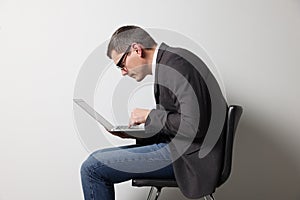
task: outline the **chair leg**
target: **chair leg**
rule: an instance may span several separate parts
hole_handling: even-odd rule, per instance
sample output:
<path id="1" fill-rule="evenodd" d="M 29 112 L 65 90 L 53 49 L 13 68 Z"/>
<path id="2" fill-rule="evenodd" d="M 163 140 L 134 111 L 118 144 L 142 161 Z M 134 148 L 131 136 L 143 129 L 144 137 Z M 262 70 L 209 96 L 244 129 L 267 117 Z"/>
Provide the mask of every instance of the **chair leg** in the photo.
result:
<path id="1" fill-rule="evenodd" d="M 156 195 L 155 200 L 157 200 L 160 195 L 161 191 L 161 187 L 159 187 L 158 189 L 157 187 L 157 191 Z"/>
<path id="2" fill-rule="evenodd" d="M 214 196 L 213 198 L 213 194 L 209 194 L 211 195 L 204 196 L 204 200 L 207 200 L 209 199 L 212 200 L 210 199 L 215 200 Z"/>
<path id="3" fill-rule="evenodd" d="M 149 199 L 151 198 L 154 187 L 151 187 L 150 191 L 148 195 L 147 200 L 151 200 Z"/>
<path id="4" fill-rule="evenodd" d="M 156 187 L 157 191 L 156 193 L 155 200 L 157 200 L 161 193 L 161 189 L 163 188 L 160 187 Z M 150 200 L 154 189 L 154 186 L 152 186 L 148 195 L 147 200 Z"/>

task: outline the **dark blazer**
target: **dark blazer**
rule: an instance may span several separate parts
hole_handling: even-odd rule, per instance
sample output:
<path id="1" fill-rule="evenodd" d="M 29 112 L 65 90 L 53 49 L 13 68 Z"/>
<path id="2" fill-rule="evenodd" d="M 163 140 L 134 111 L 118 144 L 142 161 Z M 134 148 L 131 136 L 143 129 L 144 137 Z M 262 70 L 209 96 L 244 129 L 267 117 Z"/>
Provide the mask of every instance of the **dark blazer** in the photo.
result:
<path id="1" fill-rule="evenodd" d="M 203 158 L 199 158 L 199 151 L 207 132 L 211 117 L 211 97 L 205 79 L 207 75 L 211 75 L 209 70 L 202 60 L 190 52 L 180 48 L 172 48 L 163 43 L 159 48 L 156 64 L 154 93 L 157 105 L 155 109 L 151 110 L 145 124 L 145 129 L 150 138 L 156 142 L 168 142 L 170 147 L 173 163 L 173 167 L 178 185 L 184 195 L 189 198 L 199 198 L 209 194 L 213 193 L 217 185 L 223 160 L 223 140 L 221 136 L 217 143 L 209 154 Z"/>

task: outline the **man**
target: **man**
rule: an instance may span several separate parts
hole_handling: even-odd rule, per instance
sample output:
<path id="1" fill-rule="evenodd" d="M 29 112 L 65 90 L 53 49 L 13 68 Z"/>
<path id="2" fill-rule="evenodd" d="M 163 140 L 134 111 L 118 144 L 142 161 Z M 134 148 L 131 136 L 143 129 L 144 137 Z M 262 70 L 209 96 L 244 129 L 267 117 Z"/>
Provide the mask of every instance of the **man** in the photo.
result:
<path id="1" fill-rule="evenodd" d="M 146 31 L 136 26 L 122 26 L 112 36 L 107 49 L 107 56 L 120 68 L 122 75 L 126 75 L 138 81 L 142 81 L 147 75 L 153 75 L 155 80 L 154 89 L 156 104 L 156 109 L 149 110 L 140 108 L 134 109 L 131 114 L 129 126 L 145 123 L 145 133 L 137 140 L 139 144 L 95 151 L 84 163 L 81 168 L 82 185 L 85 199 L 114 200 L 114 184 L 136 178 L 157 178 L 176 179 L 179 186 L 184 195 L 189 198 L 198 198 L 213 193 L 218 183 L 218 179 L 222 165 L 223 140 L 220 138 L 210 153 L 203 158 L 199 158 L 199 151 L 209 128 L 212 114 L 211 103 L 212 103 L 210 91 L 205 81 L 208 77 L 212 77 L 211 73 L 200 59 L 189 51 L 183 49 L 170 47 L 163 43 L 159 46 Z M 219 97 L 223 103 L 223 96 Z"/>

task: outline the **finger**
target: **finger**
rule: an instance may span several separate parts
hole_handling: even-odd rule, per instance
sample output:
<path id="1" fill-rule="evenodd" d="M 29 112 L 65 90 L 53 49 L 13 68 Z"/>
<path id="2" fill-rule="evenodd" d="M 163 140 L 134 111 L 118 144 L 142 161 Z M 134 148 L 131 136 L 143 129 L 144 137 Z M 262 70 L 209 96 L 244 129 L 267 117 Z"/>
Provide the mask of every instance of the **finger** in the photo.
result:
<path id="1" fill-rule="evenodd" d="M 134 120 L 132 119 L 130 119 L 128 126 L 129 128 L 134 125 Z"/>
<path id="2" fill-rule="evenodd" d="M 129 122 L 129 127 L 133 126 L 138 125 L 140 124 L 138 120 L 131 120 L 130 124 Z"/>
<path id="3" fill-rule="evenodd" d="M 131 119 L 128 123 L 128 127 L 131 127 L 132 125 Z"/>

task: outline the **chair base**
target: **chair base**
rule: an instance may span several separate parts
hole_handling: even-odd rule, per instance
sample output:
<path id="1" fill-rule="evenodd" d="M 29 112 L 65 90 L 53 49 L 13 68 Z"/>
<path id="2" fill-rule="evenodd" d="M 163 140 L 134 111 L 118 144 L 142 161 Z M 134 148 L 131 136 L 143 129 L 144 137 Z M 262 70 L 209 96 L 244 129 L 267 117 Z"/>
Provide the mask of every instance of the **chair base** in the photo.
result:
<path id="1" fill-rule="evenodd" d="M 161 189 L 163 188 L 160 187 L 156 187 L 157 191 L 156 192 L 155 200 L 157 200 L 161 193 Z M 154 185 L 153 188 L 152 186 L 148 195 L 147 200 L 150 200 L 154 189 Z"/>
<path id="2" fill-rule="evenodd" d="M 152 196 L 152 194 L 154 190 L 155 187 L 156 189 L 156 191 L 155 200 L 158 200 L 158 196 L 159 197 L 161 193 L 162 187 L 158 187 L 152 186 L 150 190 L 148 195 L 147 200 L 150 200 Z M 203 197 L 204 199 L 205 200 L 215 200 L 214 196 L 212 195 L 214 194 L 211 194 Z"/>
<path id="3" fill-rule="evenodd" d="M 205 195 L 204 200 L 208 200 L 208 198 L 209 196 L 209 199 L 214 200 L 216 199 L 214 198 L 213 194 L 211 194 L 206 196 Z"/>

